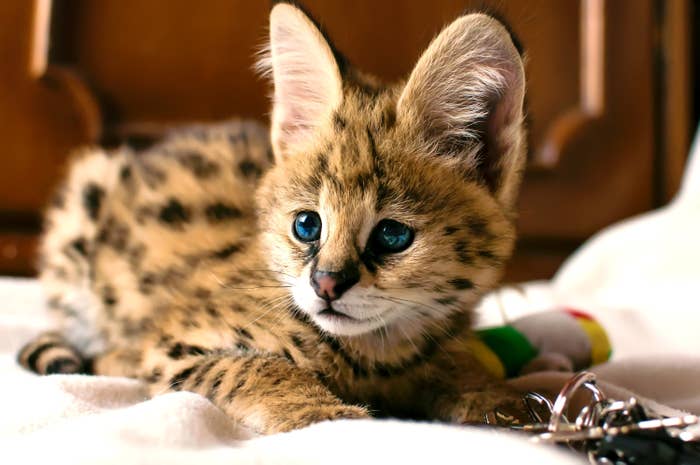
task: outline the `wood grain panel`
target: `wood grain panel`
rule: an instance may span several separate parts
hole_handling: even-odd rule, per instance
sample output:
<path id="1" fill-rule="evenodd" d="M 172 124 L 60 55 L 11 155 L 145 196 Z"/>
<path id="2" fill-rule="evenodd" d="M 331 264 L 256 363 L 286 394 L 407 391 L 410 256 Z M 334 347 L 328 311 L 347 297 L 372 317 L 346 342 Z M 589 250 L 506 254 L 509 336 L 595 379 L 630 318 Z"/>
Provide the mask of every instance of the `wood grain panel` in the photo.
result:
<path id="1" fill-rule="evenodd" d="M 96 107 L 91 98 L 91 94 L 71 72 L 54 66 L 36 67 L 42 60 L 37 58 L 37 53 L 42 53 L 41 47 L 35 47 L 35 42 L 45 26 L 41 21 L 41 10 L 47 8 L 48 2 L 38 1 L 0 1 L 0 55 L 2 59 L 0 77 L 0 123 L 2 142 L 2 169 L 0 173 L 0 211 L 25 212 L 37 212 L 43 207 L 59 175 L 62 164 L 69 150 L 77 145 L 88 143 L 96 139 Z"/>
<path id="2" fill-rule="evenodd" d="M 677 25 L 686 23 L 687 0 L 681 0 L 666 11 L 658 0 L 509 0 L 475 1 L 453 0 L 342 1 L 310 0 L 303 1 L 353 63 L 390 81 L 406 75 L 439 28 L 467 9 L 486 4 L 500 10 L 525 45 L 528 61 L 530 147 L 533 154 L 542 153 L 552 129 L 565 124 L 570 109 L 580 105 L 583 72 L 581 56 L 582 36 L 602 43 L 603 95 L 605 103 L 599 118 L 557 140 L 557 161 L 543 169 L 541 162 L 527 173 L 521 198 L 519 227 L 523 238 L 511 272 L 521 278 L 546 276 L 571 249 L 597 230 L 617 220 L 652 208 L 677 187 L 688 143 L 681 136 L 688 123 L 682 102 L 688 91 L 684 86 L 660 93 L 664 81 L 688 79 L 682 52 L 689 39 Z M 60 172 L 70 147 L 99 140 L 109 143 L 134 137 L 150 138 L 171 125 L 187 121 L 213 121 L 237 115 L 266 119 L 268 86 L 253 73 L 254 54 L 264 40 L 268 8 L 267 1 L 231 0 L 99 0 L 54 0 L 46 70 L 32 74 L 33 64 L 42 62 L 37 48 L 38 6 L 52 3 L 47 0 L 6 0 L 0 3 L 0 133 L 5 147 L 0 174 L 0 242 L 37 232 L 38 214 Z M 586 3 L 602 3 L 604 24 L 587 36 L 580 30 Z"/>

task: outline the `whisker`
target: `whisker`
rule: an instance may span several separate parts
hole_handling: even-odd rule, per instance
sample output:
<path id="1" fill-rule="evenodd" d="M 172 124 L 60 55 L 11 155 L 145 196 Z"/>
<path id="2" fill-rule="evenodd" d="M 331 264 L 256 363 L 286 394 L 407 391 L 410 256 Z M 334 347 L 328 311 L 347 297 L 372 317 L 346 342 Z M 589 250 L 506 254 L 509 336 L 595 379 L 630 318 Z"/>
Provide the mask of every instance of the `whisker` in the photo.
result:
<path id="1" fill-rule="evenodd" d="M 297 279 L 297 277 L 291 274 L 282 271 L 270 269 L 240 269 L 240 271 L 249 272 L 268 272 L 280 274 L 287 276 L 294 279 Z"/>
<path id="2" fill-rule="evenodd" d="M 449 314 L 442 309 L 439 309 L 417 301 L 413 301 L 409 299 L 403 299 L 385 296 L 372 296 L 374 297 L 396 303 L 395 299 L 409 302 L 419 307 L 424 307 L 432 309 L 442 318 L 431 317 L 431 318 L 424 317 L 416 319 L 412 318 L 405 314 L 400 316 L 398 322 L 406 322 L 414 325 L 418 328 L 419 332 L 424 338 L 428 339 L 432 342 L 447 356 L 451 359 L 453 358 L 449 353 L 429 331 L 428 333 L 428 329 L 431 325 L 441 333 L 449 337 L 450 339 L 456 336 L 450 334 L 450 330 L 443 318 Z M 418 320 L 425 320 L 426 324 L 418 324 Z M 413 340 L 404 333 L 413 344 Z M 403 331 L 400 324 L 396 325 Z"/>
<path id="3" fill-rule="evenodd" d="M 283 310 L 282 304 L 285 303 L 283 299 L 278 302 L 272 303 L 270 307 L 266 309 L 263 313 L 259 315 L 254 319 L 247 323 L 247 324 L 242 327 L 246 328 L 263 318 L 270 313 L 274 311 L 278 311 Z M 283 296 L 286 298 L 290 298 L 292 296 Z"/>
<path id="4" fill-rule="evenodd" d="M 438 313 L 443 313 L 442 309 L 429 305 L 423 302 L 392 296 L 379 296 L 371 295 L 367 297 L 377 298 L 387 300 L 398 304 L 402 303 L 408 303 L 416 305 L 430 309 Z"/>
<path id="5" fill-rule="evenodd" d="M 255 286 L 241 287 L 223 286 L 224 289 L 229 290 L 251 290 L 269 288 L 276 288 L 280 289 L 284 288 L 285 289 L 294 287 L 292 285 L 288 285 L 284 284 L 286 285 L 261 285 Z"/>
<path id="6" fill-rule="evenodd" d="M 404 336 L 413 347 L 416 353 L 420 353 L 420 349 L 417 346 L 413 340 L 406 332 L 402 325 L 398 324 L 400 325 L 397 325 L 399 329 Z"/>

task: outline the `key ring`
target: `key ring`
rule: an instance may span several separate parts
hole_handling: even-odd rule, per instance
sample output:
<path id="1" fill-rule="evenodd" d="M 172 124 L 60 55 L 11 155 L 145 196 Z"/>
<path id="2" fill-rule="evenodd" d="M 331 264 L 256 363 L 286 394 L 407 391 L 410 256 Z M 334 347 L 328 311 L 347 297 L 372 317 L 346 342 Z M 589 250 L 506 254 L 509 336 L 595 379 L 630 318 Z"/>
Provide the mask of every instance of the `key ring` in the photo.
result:
<path id="1" fill-rule="evenodd" d="M 566 419 L 565 412 L 574 394 L 583 386 L 590 391 L 596 404 L 607 398 L 596 384 L 596 377 L 594 373 L 584 371 L 576 375 L 568 381 L 561 390 L 555 401 L 547 428 L 548 432 L 555 433 L 560 431 L 562 422 Z M 594 421 L 594 416 L 593 409 L 589 406 L 584 407 L 577 419 L 577 426 L 586 426 Z M 581 418 L 581 425 L 578 425 L 578 418 Z"/>

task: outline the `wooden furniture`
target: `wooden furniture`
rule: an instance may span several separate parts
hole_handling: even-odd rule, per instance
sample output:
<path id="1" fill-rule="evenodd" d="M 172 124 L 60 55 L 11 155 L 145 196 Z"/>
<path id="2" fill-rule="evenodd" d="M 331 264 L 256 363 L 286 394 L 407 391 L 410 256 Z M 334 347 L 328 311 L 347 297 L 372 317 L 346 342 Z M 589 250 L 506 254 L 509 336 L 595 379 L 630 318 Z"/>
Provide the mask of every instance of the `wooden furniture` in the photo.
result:
<path id="1" fill-rule="evenodd" d="M 677 189 L 688 145 L 689 121 L 689 2 L 685 0 L 551 0 L 467 1 L 449 0 L 357 1 L 305 0 L 304 4 L 322 23 L 341 50 L 357 65 L 388 80 L 406 74 L 439 28 L 476 3 L 497 6 L 527 49 L 528 63 L 531 161 L 521 195 L 518 250 L 508 272 L 508 280 L 547 278 L 576 246 L 605 225 L 664 204 Z M 5 0 L 0 3 L 0 141 L 0 273 L 31 274 L 40 215 L 70 149 L 80 144 L 136 142 L 151 138 L 167 126 L 186 121 L 218 120 L 236 115 L 265 118 L 268 110 L 267 87 L 251 70 L 255 52 L 263 41 L 269 5 L 263 1 L 235 0 L 99 0 Z"/>

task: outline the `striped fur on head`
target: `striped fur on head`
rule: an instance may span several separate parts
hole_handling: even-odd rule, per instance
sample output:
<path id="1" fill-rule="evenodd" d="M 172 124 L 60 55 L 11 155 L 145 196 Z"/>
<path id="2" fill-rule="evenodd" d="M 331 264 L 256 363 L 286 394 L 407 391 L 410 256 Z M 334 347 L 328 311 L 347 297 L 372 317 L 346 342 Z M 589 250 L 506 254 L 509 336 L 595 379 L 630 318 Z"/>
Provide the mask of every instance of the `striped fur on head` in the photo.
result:
<path id="1" fill-rule="evenodd" d="M 455 20 L 433 40 L 406 81 L 388 86 L 344 64 L 339 66 L 334 50 L 308 16 L 293 5 L 282 3 L 272 8 L 269 52 L 261 62 L 261 69 L 267 69 L 274 85 L 272 137 L 277 164 L 265 177 L 258 195 L 262 236 L 272 269 L 283 270 L 296 302 L 322 329 L 338 335 L 358 336 L 380 331 L 401 338 L 443 321 L 454 313 L 470 309 L 480 294 L 495 284 L 514 242 L 513 209 L 526 152 L 523 107 L 525 81 L 522 60 L 506 28 L 496 20 L 484 14 L 470 14 Z M 410 247 L 398 253 L 377 253 L 371 239 L 380 221 L 390 219 L 409 226 L 415 235 Z M 359 280 L 334 301 L 318 297 L 311 284 L 313 272 L 356 273 Z M 297 214 L 305 211 L 318 212 L 323 223 L 319 240 L 306 244 L 295 237 L 292 226 Z"/>

